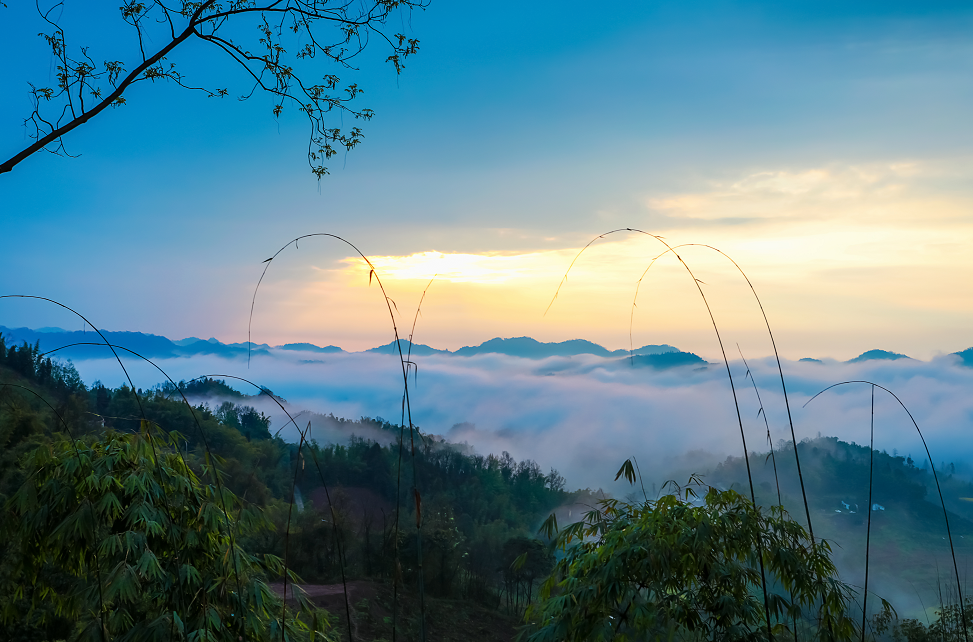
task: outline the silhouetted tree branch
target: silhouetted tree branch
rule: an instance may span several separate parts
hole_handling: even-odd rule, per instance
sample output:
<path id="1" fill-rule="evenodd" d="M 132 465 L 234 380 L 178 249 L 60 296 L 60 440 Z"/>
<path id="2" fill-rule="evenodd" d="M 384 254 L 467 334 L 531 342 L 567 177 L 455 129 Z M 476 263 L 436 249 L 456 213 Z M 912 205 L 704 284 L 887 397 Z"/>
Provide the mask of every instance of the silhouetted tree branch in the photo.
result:
<path id="1" fill-rule="evenodd" d="M 132 85 L 144 81 L 170 81 L 184 88 L 201 91 L 211 98 L 228 96 L 228 88 L 193 87 L 166 57 L 182 43 L 196 39 L 214 46 L 243 68 L 252 85 L 238 98 L 246 100 L 259 90 L 273 95 L 273 114 L 278 117 L 288 103 L 307 115 L 309 126 L 308 163 L 318 179 L 329 173 L 324 163 L 341 149 L 351 150 L 363 140 L 359 126 L 335 127 L 327 118 L 334 112 L 347 114 L 355 120 L 368 120 L 375 114 L 371 109 L 355 107 L 352 102 L 363 90 L 355 83 L 343 83 L 337 74 L 328 73 L 318 78 L 319 65 L 309 63 L 320 60 L 347 71 L 356 70 L 351 61 L 365 50 L 371 37 L 377 37 L 389 50 L 386 61 L 400 74 L 406 58 L 418 52 L 419 40 L 387 32 L 387 22 L 394 12 L 426 7 L 426 0 L 346 0 L 333 3 L 326 0 L 243 0 L 186 2 L 122 0 L 121 17 L 137 36 L 140 54 L 135 61 L 107 60 L 98 65 L 86 46 L 69 47 L 66 31 L 52 15 L 64 2 L 59 2 L 45 10 L 38 4 L 36 9 L 49 28 L 42 35 L 57 62 L 57 80 L 54 87 L 29 86 L 34 108 L 24 122 L 32 143 L 0 164 L 0 174 L 5 173 L 36 152 L 43 150 L 68 157 L 62 137 L 108 108 L 126 104 L 125 93 Z M 256 30 L 255 38 L 240 37 L 248 28 Z M 158 42 L 161 34 L 163 46 L 149 49 L 146 45 Z"/>

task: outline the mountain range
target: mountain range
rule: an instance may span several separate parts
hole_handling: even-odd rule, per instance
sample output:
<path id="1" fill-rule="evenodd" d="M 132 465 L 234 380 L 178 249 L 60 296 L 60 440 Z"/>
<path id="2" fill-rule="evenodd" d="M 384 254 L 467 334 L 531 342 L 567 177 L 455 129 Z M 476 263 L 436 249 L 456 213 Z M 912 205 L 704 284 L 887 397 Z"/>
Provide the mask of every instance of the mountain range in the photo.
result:
<path id="1" fill-rule="evenodd" d="M 595 343 L 581 339 L 552 343 L 544 343 L 528 337 L 506 339 L 495 338 L 476 346 L 466 346 L 455 351 L 443 350 L 420 344 L 411 344 L 411 355 L 424 356 L 436 354 L 462 356 L 470 356 L 493 353 L 532 359 L 589 354 L 608 358 L 612 357 L 656 355 L 681 352 L 671 345 L 647 345 L 634 350 L 609 350 Z M 113 345 L 122 346 L 147 358 L 164 358 L 215 355 L 230 358 L 246 357 L 248 351 L 248 343 L 223 343 L 214 338 L 206 339 L 195 337 L 173 340 L 157 335 L 134 332 L 101 331 L 105 338 Z M 42 352 L 55 351 L 52 356 L 76 359 L 102 358 L 111 354 L 95 331 L 72 331 L 48 327 L 35 330 L 27 328 L 10 328 L 0 325 L 0 334 L 9 346 L 26 342 L 32 345 L 39 342 Z M 309 343 L 292 343 L 276 346 L 265 344 L 250 343 L 250 355 L 267 355 L 276 350 L 313 352 L 325 354 L 346 352 L 341 348 L 336 346 L 319 346 Z M 394 342 L 364 351 L 374 353 L 397 354 Z M 400 342 L 404 353 L 410 353 L 410 342 L 402 338 Z"/>
<path id="2" fill-rule="evenodd" d="M 466 346 L 454 351 L 437 349 L 421 344 L 411 344 L 411 354 L 422 356 L 437 354 L 450 354 L 456 356 L 470 356 L 493 353 L 532 359 L 540 359 L 556 356 L 570 356 L 588 354 L 603 357 L 619 357 L 635 355 L 648 355 L 681 352 L 676 348 L 668 344 L 643 346 L 632 351 L 622 349 L 611 351 L 590 341 L 578 339 L 559 342 L 544 343 L 529 337 L 507 338 L 494 338 L 476 346 Z M 388 344 L 367 350 L 369 352 L 397 354 L 394 340 Z M 410 343 L 407 339 L 400 340 L 404 352 L 409 351 Z"/>
<path id="3" fill-rule="evenodd" d="M 494 338 L 475 346 L 466 346 L 453 351 L 438 349 L 422 344 L 411 344 L 407 339 L 399 339 L 403 353 L 417 356 L 444 355 L 467 357 L 492 353 L 530 359 L 541 359 L 558 356 L 592 355 L 607 358 L 636 357 L 632 364 L 659 367 L 671 367 L 679 365 L 705 364 L 704 360 L 692 353 L 684 352 L 668 344 L 642 346 L 634 350 L 610 350 L 590 341 L 577 339 L 560 342 L 541 342 L 529 337 Z M 147 358 L 165 358 L 213 355 L 228 358 L 241 358 L 250 355 L 269 355 L 278 350 L 311 352 L 323 354 L 347 352 L 336 346 L 319 346 L 309 343 L 292 343 L 276 346 L 260 343 L 223 343 L 214 338 L 204 339 L 193 337 L 177 340 L 147 333 L 120 331 L 102 331 L 103 335 L 111 344 L 124 347 Z M 41 350 L 62 358 L 82 359 L 103 358 L 110 355 L 101 338 L 95 331 L 70 331 L 55 327 L 33 328 L 10 328 L 0 325 L 0 334 L 7 345 L 39 343 Z M 869 350 L 845 363 L 856 363 L 871 360 L 911 359 L 905 355 L 883 350 Z M 966 366 L 973 367 L 973 347 L 953 354 Z M 365 351 L 371 353 L 398 354 L 394 341 Z M 821 362 L 817 359 L 806 358 L 800 361 Z"/>

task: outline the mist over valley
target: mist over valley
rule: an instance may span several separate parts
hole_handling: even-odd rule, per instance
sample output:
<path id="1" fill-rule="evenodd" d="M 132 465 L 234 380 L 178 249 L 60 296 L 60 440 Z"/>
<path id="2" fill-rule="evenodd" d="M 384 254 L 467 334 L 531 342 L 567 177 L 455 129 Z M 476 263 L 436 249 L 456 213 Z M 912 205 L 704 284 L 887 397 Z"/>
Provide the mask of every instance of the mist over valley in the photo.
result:
<path id="1" fill-rule="evenodd" d="M 638 497 L 641 489 L 613 477 L 621 462 L 633 457 L 639 464 L 640 482 L 653 497 L 663 492 L 668 482 L 684 483 L 695 473 L 706 483 L 747 492 L 739 425 L 725 366 L 665 344 L 613 351 L 583 340 L 547 344 L 526 337 L 494 340 L 452 352 L 402 341 L 404 354 L 410 361 L 411 418 L 424 436 L 425 447 L 456 449 L 466 454 L 535 462 L 541 471 L 562 475 L 566 488 L 589 489 L 595 496 Z M 820 358 L 782 361 L 796 437 L 801 445 L 812 515 L 818 534 L 836 543 L 835 559 L 846 578 L 862 574 L 864 516 L 868 515 L 866 448 L 871 418 L 870 385 L 843 385 L 805 404 L 823 390 L 840 381 L 867 380 L 888 388 L 901 398 L 921 428 L 944 484 L 959 558 L 964 566 L 973 556 L 973 488 L 973 447 L 965 436 L 973 432 L 973 371 L 962 352 L 922 361 L 876 348 L 848 361 Z M 306 438 L 325 446 L 346 446 L 357 439 L 394 449 L 403 406 L 401 365 L 395 343 L 351 353 L 334 346 L 253 344 L 224 344 L 216 340 L 176 340 L 137 333 L 105 332 L 105 337 L 116 346 L 135 345 L 154 365 L 119 348 L 118 353 L 136 386 L 147 391 L 161 384 L 159 367 L 177 382 L 206 378 L 223 381 L 226 385 L 190 389 L 189 402 L 217 411 L 222 407 L 252 408 L 266 418 L 269 432 L 294 445 L 307 426 Z M 930 463 L 912 421 L 892 397 L 879 392 L 875 409 L 875 446 L 888 473 L 875 483 L 874 583 L 906 615 L 921 616 L 941 586 L 928 569 L 948 566 L 949 554 L 939 521 Z M 781 500 L 790 511 L 801 513 L 801 491 L 792 458 L 793 446 L 775 358 L 765 357 L 730 360 L 758 502 L 769 506 Z M 104 357 L 104 346 L 59 347 L 101 340 L 93 333 L 0 328 L 3 338 L 34 342 L 57 358 L 68 353 L 85 383 L 119 386 L 125 382 L 116 359 Z M 558 508 L 559 519 L 569 523 L 587 511 L 583 502 Z M 900 549 L 917 547 L 905 567 L 913 569 L 907 581 L 901 575 Z M 276 401 L 244 380 L 249 380 L 275 395 Z"/>
<path id="2" fill-rule="evenodd" d="M 410 355 L 417 368 L 409 377 L 413 420 L 423 431 L 487 454 L 505 452 L 559 469 L 574 487 L 609 488 L 617 464 L 633 455 L 646 464 L 645 477 L 660 484 L 710 467 L 741 450 L 733 398 L 724 365 L 664 344 L 638 347 L 632 360 L 627 349 L 610 351 L 585 340 L 545 343 L 526 338 L 496 339 L 452 352 L 415 344 Z M 249 357 L 245 343 L 224 344 L 214 339 L 173 341 L 150 334 L 105 332 L 107 339 L 149 358 L 175 381 L 230 375 L 247 379 L 286 399 L 288 409 L 344 418 L 379 417 L 398 424 L 402 407 L 401 371 L 394 343 L 359 352 L 346 352 L 334 346 L 253 344 Z M 822 434 L 860 443 L 867 437 L 869 405 L 867 386 L 839 388 L 804 408 L 808 399 L 840 380 L 868 380 L 888 387 L 902 398 L 922 429 L 934 455 L 958 464 L 973 459 L 973 446 L 963 437 L 973 431 L 973 371 L 964 359 L 969 351 L 921 361 L 888 351 L 871 350 L 843 363 L 830 358 L 782 361 L 797 440 Z M 749 447 L 759 451 L 767 446 L 766 431 L 750 378 L 757 384 L 774 442 L 791 436 L 774 358 L 747 358 L 750 374 L 740 358 L 730 362 Z M 893 400 L 880 398 L 876 410 L 876 447 L 920 456 L 921 443 L 910 421 Z M 125 382 L 116 360 L 104 356 L 107 348 L 89 345 L 57 350 L 51 357 L 70 356 L 85 382 L 116 386 Z M 99 343 L 95 333 L 0 328 L 7 341 L 38 341 L 45 352 L 82 341 Z M 137 386 L 148 389 L 165 381 L 156 367 L 123 351 L 118 352 Z M 296 441 L 298 433 L 272 401 L 256 396 L 246 402 L 270 416 L 272 428 L 288 441 Z M 245 382 L 227 378 L 228 385 L 248 395 L 258 392 Z M 322 428 L 322 442 L 349 438 Z M 409 355 L 409 341 L 401 340 L 404 353 Z M 220 400 L 197 399 L 212 406 Z"/>

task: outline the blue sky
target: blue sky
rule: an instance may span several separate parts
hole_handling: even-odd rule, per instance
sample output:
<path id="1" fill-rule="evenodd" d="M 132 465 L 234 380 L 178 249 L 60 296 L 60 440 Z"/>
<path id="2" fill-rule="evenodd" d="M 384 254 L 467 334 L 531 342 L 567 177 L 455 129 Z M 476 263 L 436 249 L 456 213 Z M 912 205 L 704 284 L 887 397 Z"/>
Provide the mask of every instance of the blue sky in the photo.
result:
<path id="1" fill-rule="evenodd" d="M 973 9 L 960 3 L 628 3 L 616 7 L 564 2 L 491 5 L 434 2 L 396 27 L 421 40 L 421 50 L 399 78 L 383 63 L 384 49 L 370 50 L 353 78 L 366 89 L 361 103 L 376 110 L 361 147 L 332 163 L 332 174 L 319 184 L 305 166 L 306 127 L 292 111 L 275 121 L 267 100 L 235 101 L 246 85 L 237 71 L 195 43 L 170 58 L 193 80 L 230 87 L 231 97 L 219 100 L 161 84 L 137 86 L 125 107 L 104 112 L 65 139 L 76 160 L 38 154 L 0 178 L 5 251 L 0 261 L 0 291 L 50 296 L 81 309 L 106 328 L 243 341 L 250 298 L 264 260 L 294 236 L 312 232 L 337 232 L 381 260 L 406 320 L 442 256 L 467 256 L 430 290 L 423 317 L 426 343 L 452 348 L 499 336 L 531 335 L 548 341 L 584 337 L 614 348 L 627 345 L 632 286 L 655 251 L 641 239 L 611 239 L 583 265 L 551 315 L 541 316 L 572 256 L 595 234 L 626 225 L 662 234 L 673 243 L 709 243 L 732 253 L 759 286 L 788 354 L 849 357 L 876 346 L 925 357 L 973 346 L 969 296 L 972 146 L 968 115 L 973 102 Z M 307 340 L 356 348 L 385 343 L 389 331 L 364 270 L 344 260 L 351 254 L 337 244 L 309 243 L 274 267 L 257 321 L 260 341 Z M 0 110 L 0 155 L 9 156 L 23 146 L 28 82 L 44 85 L 51 71 L 30 3 L 11 3 L 0 28 L 0 55 L 20 62 L 0 70 L 5 91 Z M 707 354 L 714 344 L 691 292 L 671 268 L 647 296 L 666 304 L 637 326 L 645 342 L 667 342 Z M 131 37 L 115 25 L 114 4 L 87 18 L 88 3 L 65 2 L 73 42 L 89 42 L 95 60 L 132 53 Z M 751 309 L 727 280 L 723 320 L 744 341 L 758 341 Z M 5 303 L 0 310 L 5 326 L 73 324 L 44 306 Z M 731 278 L 705 256 L 688 256 L 715 283 Z"/>

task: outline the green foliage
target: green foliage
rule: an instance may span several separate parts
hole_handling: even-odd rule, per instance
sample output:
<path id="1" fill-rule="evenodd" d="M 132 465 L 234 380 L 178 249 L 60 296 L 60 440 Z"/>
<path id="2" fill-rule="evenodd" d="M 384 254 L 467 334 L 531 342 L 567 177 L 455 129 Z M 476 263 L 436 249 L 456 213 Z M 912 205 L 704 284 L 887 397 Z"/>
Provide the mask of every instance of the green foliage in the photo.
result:
<path id="1" fill-rule="evenodd" d="M 24 465 L 27 480 L 5 507 L 3 560 L 5 573 L 0 574 L 0 605 L 6 624 L 31 619 L 43 627 L 52 612 L 68 617 L 74 623 L 71 640 L 239 640 L 331 640 L 327 615 L 303 599 L 285 614 L 282 600 L 266 585 L 266 574 L 278 575 L 284 570 L 278 557 L 248 555 L 235 538 L 266 526 L 259 512 L 248 510 L 227 490 L 203 482 L 186 464 L 175 447 L 179 437 L 153 434 L 144 423 L 141 432 L 132 434 L 108 433 L 100 440 L 60 440 L 32 451 Z M 212 479 L 214 471 L 208 467 L 203 471 Z"/>
<path id="2" fill-rule="evenodd" d="M 826 541 L 811 542 L 804 528 L 777 506 L 766 514 L 738 493 L 709 488 L 700 500 L 688 486 L 680 499 L 679 492 L 634 505 L 606 498 L 581 521 L 557 532 L 554 542 L 564 553 L 541 590 L 541 601 L 528 609 L 529 627 L 525 634 L 528 642 L 666 639 L 754 640 L 767 638 L 767 614 L 762 597 L 759 561 L 763 561 L 769 584 L 768 606 L 773 636 L 785 636 L 796 624 L 821 640 L 851 640 L 856 634 L 855 625 L 847 615 L 853 591 L 839 580 Z"/>
<path id="3" fill-rule="evenodd" d="M 868 447 L 846 442 L 834 437 L 820 437 L 815 439 L 805 439 L 798 445 L 805 483 L 810 490 L 807 496 L 813 508 L 830 510 L 840 507 L 839 500 L 859 503 L 862 509 L 867 505 L 870 455 Z M 876 451 L 874 458 L 874 487 L 877 493 L 874 501 L 886 506 L 900 507 L 923 505 L 932 481 L 929 471 L 914 466 L 911 459 Z M 783 493 L 795 496 L 799 494 L 793 444 L 782 440 L 776 447 L 776 462 Z M 729 483 L 745 480 L 745 463 L 741 457 L 730 457 L 717 467 L 710 479 Z M 760 466 L 761 457 L 752 457 L 751 461 L 755 484 L 764 481 L 776 485 L 770 463 Z M 764 488 L 764 499 L 770 499 L 772 495 Z M 966 491 L 973 492 L 973 487 L 966 485 Z M 775 493 L 772 503 L 776 503 Z"/>
<path id="4" fill-rule="evenodd" d="M 0 333 L 0 366 L 5 366 L 28 381 L 46 388 L 60 400 L 72 394 L 84 393 L 86 389 L 71 361 L 64 362 L 56 361 L 42 355 L 38 344 L 32 346 L 25 342 L 20 346 L 7 347 L 2 335 Z"/>
<path id="5" fill-rule="evenodd" d="M 834 557 L 845 578 L 860 585 L 863 581 L 867 538 L 870 562 L 869 604 L 873 595 L 900 595 L 897 607 L 903 616 L 916 617 L 921 613 L 923 600 L 927 605 L 941 603 L 940 588 L 944 575 L 938 563 L 951 552 L 943 513 L 928 462 L 916 462 L 906 453 L 875 451 L 872 502 L 885 509 L 869 511 L 869 448 L 830 437 L 802 440 L 798 446 L 815 535 L 828 539 L 835 547 Z M 937 464 L 937 471 L 949 517 L 954 550 L 960 559 L 973 552 L 973 540 L 969 536 L 973 523 L 973 502 L 965 499 L 973 496 L 973 489 L 965 470 L 956 475 L 950 474 L 950 464 Z M 793 446 L 782 442 L 775 449 L 783 505 L 794 514 L 803 514 Z M 750 457 L 757 504 L 768 505 L 778 503 L 773 464 L 760 453 Z M 741 458 L 730 457 L 706 478 L 708 482 L 748 492 L 746 466 Z"/>
<path id="6" fill-rule="evenodd" d="M 504 546 L 512 539 L 523 538 L 534 529 L 539 517 L 576 496 L 563 491 L 563 478 L 554 470 L 545 476 L 534 461 L 516 461 L 508 454 L 483 456 L 464 452 L 458 447 L 433 437 L 425 437 L 413 460 L 407 451 L 402 463 L 402 480 L 412 479 L 412 466 L 416 465 L 423 499 L 423 559 L 427 590 L 434 595 L 473 598 L 497 607 L 510 588 L 522 591 L 516 608 L 523 608 L 523 598 L 532 594 L 531 588 L 507 578 L 512 559 L 505 559 Z M 352 576 L 393 577 L 396 541 L 394 537 L 398 444 L 381 445 L 373 441 L 352 437 L 347 445 L 304 445 L 304 467 L 299 470 L 298 483 L 315 518 L 300 516 L 291 519 L 290 556 L 299 561 L 304 575 L 319 581 L 337 581 L 339 571 L 332 521 L 336 518 L 347 570 Z M 403 483 L 399 500 L 401 511 L 398 546 L 402 577 L 408 584 L 416 579 L 415 506 L 408 483 Z M 346 432 L 383 430 L 398 438 L 400 427 L 364 418 L 358 421 L 343 421 Z M 254 549 L 283 553 L 283 540 L 279 537 L 253 542 Z M 286 526 L 286 506 L 274 506 L 270 512 L 281 533 Z M 327 505 L 314 459 L 318 462 L 334 502 L 334 516 Z M 343 501 L 344 491 L 369 497 L 367 504 Z"/>
<path id="7" fill-rule="evenodd" d="M 298 446 L 267 435 L 266 417 L 242 404 L 248 399 L 216 379 L 136 391 L 125 385 L 112 389 L 98 383 L 62 397 L 53 383 L 40 384 L 35 366 L 23 368 L 30 378 L 0 364 L 0 506 L 28 479 L 27 454 L 40 446 L 49 451 L 67 435 L 87 441 L 114 439 L 121 433 L 139 433 L 146 419 L 154 432 L 161 427 L 180 435 L 165 448 L 176 450 L 188 469 L 201 479 L 210 479 L 214 465 L 220 468 L 222 482 L 248 510 L 259 510 L 271 529 L 236 529 L 234 542 L 250 554 L 283 557 L 288 532 L 287 561 L 311 582 L 339 582 L 342 562 L 348 578 L 400 579 L 408 593 L 417 580 L 415 517 L 410 485 L 413 463 L 406 434 L 400 497 L 396 497 L 400 427 L 379 419 L 348 420 L 324 418 L 337 426 L 337 433 L 375 435 L 384 443 L 353 437 L 344 444 L 304 444 L 299 456 Z M 545 475 L 534 461 L 516 461 L 508 454 L 481 456 L 433 436 L 417 436 L 415 464 L 423 500 L 423 540 L 426 589 L 430 595 L 472 599 L 487 605 L 522 612 L 544 573 L 530 579 L 511 572 L 510 542 L 530 535 L 542 515 L 577 496 L 564 491 L 564 479 L 553 469 Z M 198 396 L 212 393 L 235 404 L 187 406 L 176 388 Z M 304 499 L 305 511 L 289 508 L 296 471 L 296 484 Z M 13 349 L 25 363 L 38 363 L 32 346 Z M 316 461 L 335 505 L 328 503 Z M 398 539 L 395 535 L 397 501 L 400 507 Z"/>
<path id="8" fill-rule="evenodd" d="M 223 402 L 217 409 L 215 413 L 218 420 L 223 424 L 237 429 L 249 441 L 253 439 L 270 439 L 271 435 L 269 430 L 270 420 L 266 415 L 260 413 L 250 406 L 241 406 L 228 402 Z"/>
<path id="9" fill-rule="evenodd" d="M 951 600 L 955 594 L 943 597 L 946 602 L 937 609 L 935 620 L 926 625 L 915 619 L 896 620 L 889 612 L 880 613 L 873 617 L 872 626 L 877 636 L 897 642 L 965 642 L 967 630 L 973 629 L 973 599 L 965 598 L 966 632 L 963 625 L 963 612 L 957 600 Z"/>
<path id="10" fill-rule="evenodd" d="M 188 396 L 207 397 L 223 397 L 231 399 L 244 399 L 246 396 L 226 384 L 225 380 L 219 380 L 208 377 L 203 377 L 189 382 L 181 381 L 175 387 L 171 384 L 167 383 L 162 386 L 163 390 L 169 393 L 175 393 L 177 388 L 184 394 Z"/>
<path id="11" fill-rule="evenodd" d="M 554 568 L 554 557 L 548 546 L 538 540 L 525 537 L 514 537 L 505 543 L 502 550 L 504 591 L 506 605 L 511 611 L 520 612 L 532 603 L 536 584 L 548 576 Z"/>
<path id="12" fill-rule="evenodd" d="M 178 396 L 170 398 L 171 388 L 159 387 L 149 391 L 138 390 L 138 401 L 134 390 L 124 385 L 114 390 L 103 390 L 96 385 L 89 394 L 89 405 L 103 404 L 102 419 L 104 426 L 122 431 L 137 431 L 144 416 L 151 424 L 181 434 L 179 446 L 192 466 L 201 469 L 209 452 L 219 458 L 228 486 L 236 493 L 249 501 L 262 505 L 272 497 L 288 497 L 294 471 L 288 467 L 291 446 L 278 439 L 270 439 L 267 418 L 248 406 L 222 405 L 215 413 L 203 405 L 190 407 Z"/>

